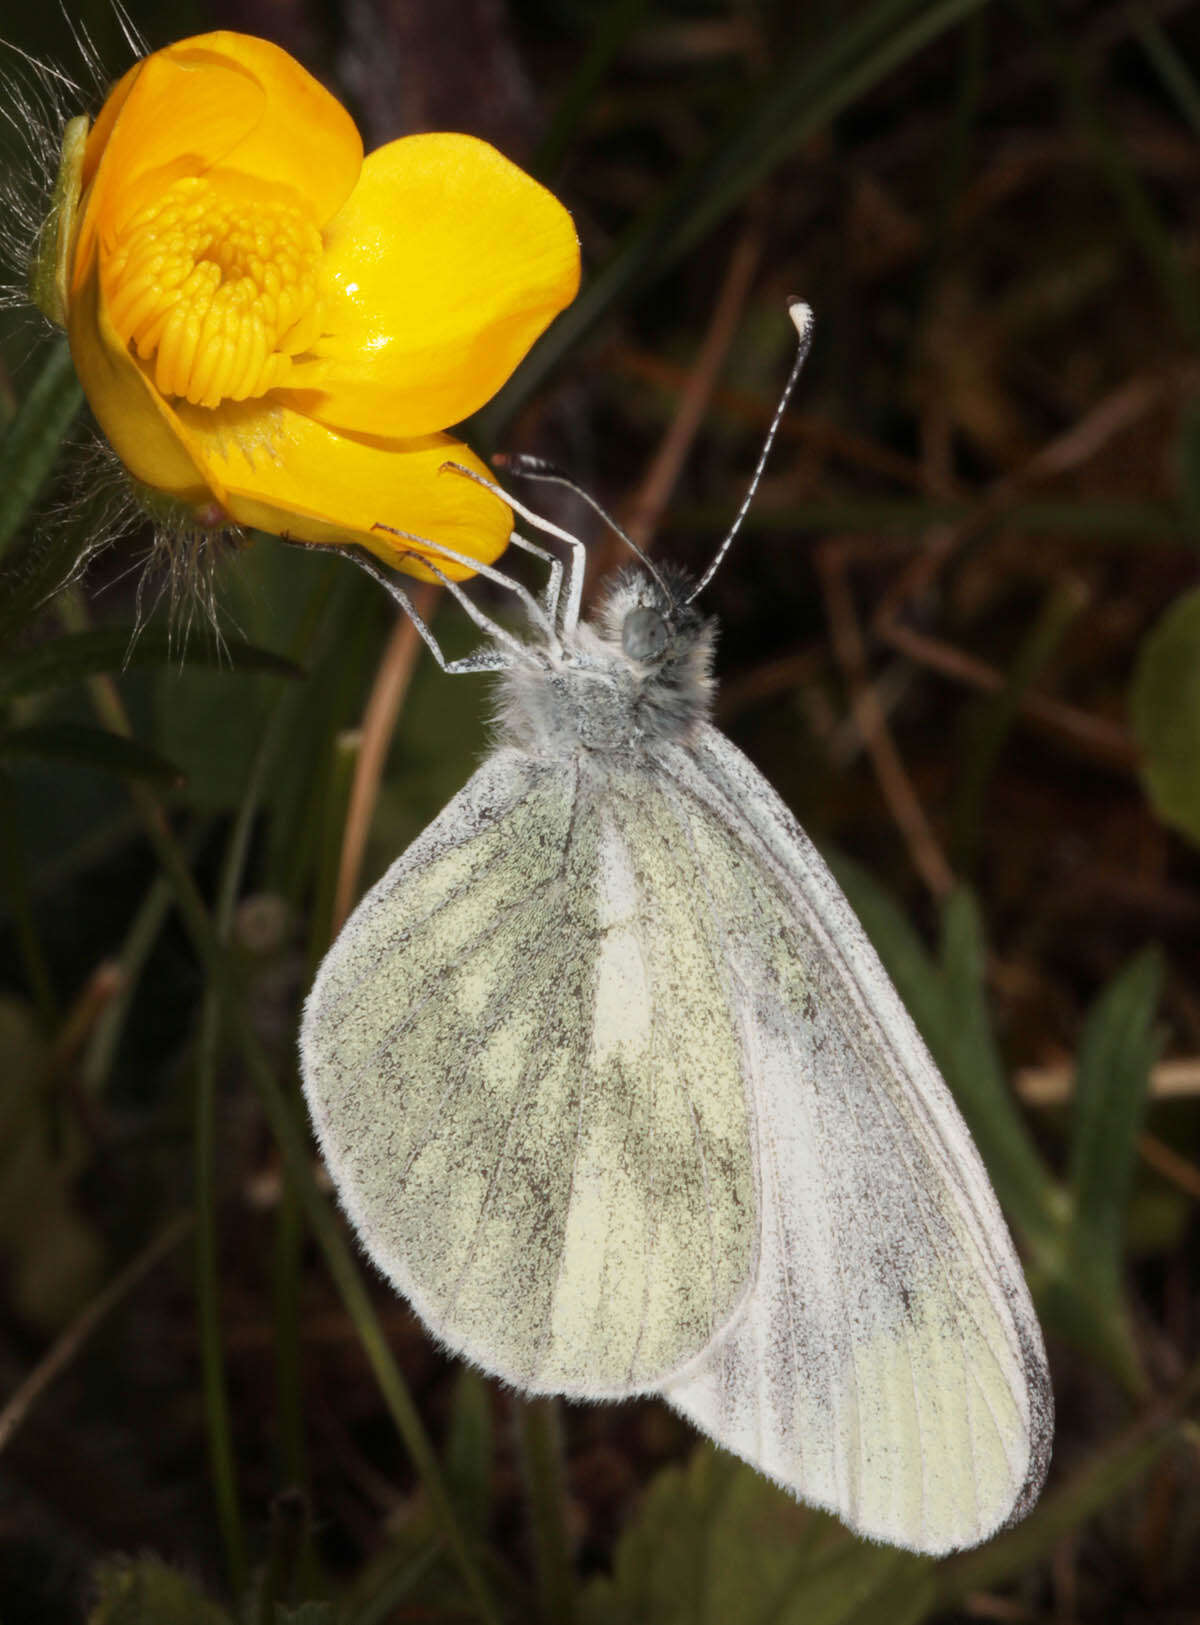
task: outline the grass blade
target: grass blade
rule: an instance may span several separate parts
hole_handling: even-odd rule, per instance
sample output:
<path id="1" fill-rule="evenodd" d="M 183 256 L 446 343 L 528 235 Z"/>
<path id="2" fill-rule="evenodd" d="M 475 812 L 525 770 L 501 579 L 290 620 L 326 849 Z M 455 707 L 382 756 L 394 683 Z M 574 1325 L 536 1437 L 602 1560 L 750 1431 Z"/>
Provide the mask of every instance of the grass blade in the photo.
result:
<path id="1" fill-rule="evenodd" d="M 1139 953 L 1108 986 L 1089 1014 L 1082 1037 L 1077 1066 L 1069 1181 L 1074 1206 L 1071 1245 L 1075 1268 L 1091 1277 L 1106 1296 L 1118 1297 L 1126 1213 L 1151 1071 L 1161 1049 L 1161 1037 L 1154 1027 L 1165 972 L 1161 955 L 1153 946 Z"/>
<path id="2" fill-rule="evenodd" d="M 20 529 L 54 467 L 65 434 L 84 401 L 65 338 L 52 343 L 40 373 L 0 442 L 0 560 Z"/>

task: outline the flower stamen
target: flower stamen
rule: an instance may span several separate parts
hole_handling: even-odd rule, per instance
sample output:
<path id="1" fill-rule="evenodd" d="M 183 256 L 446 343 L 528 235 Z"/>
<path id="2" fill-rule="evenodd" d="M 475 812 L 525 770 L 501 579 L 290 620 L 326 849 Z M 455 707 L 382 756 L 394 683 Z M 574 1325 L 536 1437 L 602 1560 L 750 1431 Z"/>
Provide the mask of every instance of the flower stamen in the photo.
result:
<path id="1" fill-rule="evenodd" d="M 285 382 L 294 357 L 309 347 L 320 330 L 318 281 L 322 237 L 302 201 L 278 188 L 255 189 L 214 176 L 182 178 L 125 223 L 106 266 L 105 291 L 113 326 L 140 361 L 147 366 L 161 395 L 206 407 L 258 397 Z"/>

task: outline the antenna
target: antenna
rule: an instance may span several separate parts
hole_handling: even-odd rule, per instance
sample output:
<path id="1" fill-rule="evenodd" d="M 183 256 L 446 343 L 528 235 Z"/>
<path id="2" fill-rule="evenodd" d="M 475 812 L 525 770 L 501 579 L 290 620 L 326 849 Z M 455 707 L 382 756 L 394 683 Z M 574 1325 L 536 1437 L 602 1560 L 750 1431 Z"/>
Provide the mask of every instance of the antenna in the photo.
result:
<path id="1" fill-rule="evenodd" d="M 814 323 L 811 307 L 800 299 L 791 299 L 788 305 L 788 313 L 797 331 L 799 343 L 795 360 L 769 427 L 755 470 L 744 498 L 726 535 L 707 569 L 685 602 L 691 604 L 711 581 L 743 523 L 759 485 L 783 416 L 811 347 Z"/>
<path id="2" fill-rule="evenodd" d="M 594 511 L 616 536 L 627 546 L 653 577 L 669 603 L 673 596 L 664 580 L 647 554 L 589 492 L 578 484 L 556 465 L 542 458 L 526 454 L 499 454 L 492 455 L 492 465 L 517 476 L 563 486 L 571 491 Z"/>

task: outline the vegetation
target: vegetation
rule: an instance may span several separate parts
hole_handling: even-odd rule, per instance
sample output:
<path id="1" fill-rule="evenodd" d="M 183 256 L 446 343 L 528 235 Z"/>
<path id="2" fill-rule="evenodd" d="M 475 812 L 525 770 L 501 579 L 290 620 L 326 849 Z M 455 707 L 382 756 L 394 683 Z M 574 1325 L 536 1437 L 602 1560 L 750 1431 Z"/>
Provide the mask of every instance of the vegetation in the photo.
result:
<path id="1" fill-rule="evenodd" d="M 1032 1516 L 982 1548 L 938 1563 L 863 1544 L 703 1444 L 665 1408 L 528 1405 L 447 1361 L 359 1257 L 314 1158 L 296 1076 L 295 1022 L 314 967 L 351 901 L 463 783 L 487 738 L 485 685 L 439 674 L 377 587 L 342 560 L 261 538 L 215 559 L 209 546 L 164 560 L 137 526 L 101 550 L 115 485 L 93 452 L 66 352 L 18 308 L 0 314 L 0 856 L 5 907 L 0 924 L 0 1612 L 6 1624 L 385 1625 L 404 1620 L 866 1625 L 937 1617 L 1075 1621 L 1190 1618 L 1200 1594 L 1200 993 L 1195 946 L 1200 919 L 1200 356 L 1200 95 L 1195 8 L 1185 4 L 863 0 L 842 7 L 686 0 L 464 0 L 451 23 L 427 1 L 173 7 L 144 0 L 133 19 L 154 46 L 185 30 L 227 25 L 272 34 L 347 97 L 372 146 L 408 128 L 463 128 L 492 140 L 554 189 L 574 213 L 584 247 L 584 291 L 465 436 L 476 446 L 552 456 L 670 560 L 701 570 L 739 502 L 792 353 L 785 297 L 800 293 L 817 311 L 816 346 L 749 522 L 707 597 L 721 624 L 722 725 L 765 771 L 829 855 L 967 1115 L 1023 1254 L 1049 1343 L 1060 1420 L 1050 1482 Z M 77 69 L 60 24 L 29 9 L 5 24 L 12 45 Z M 130 58 L 107 0 L 72 9 L 115 76 Z M 548 511 L 584 534 L 598 575 L 621 555 L 589 515 L 555 496 Z M 474 636 L 460 610 L 424 591 L 445 646 L 462 653 Z M 20 114 L 1 155 L 12 174 L 29 162 Z"/>

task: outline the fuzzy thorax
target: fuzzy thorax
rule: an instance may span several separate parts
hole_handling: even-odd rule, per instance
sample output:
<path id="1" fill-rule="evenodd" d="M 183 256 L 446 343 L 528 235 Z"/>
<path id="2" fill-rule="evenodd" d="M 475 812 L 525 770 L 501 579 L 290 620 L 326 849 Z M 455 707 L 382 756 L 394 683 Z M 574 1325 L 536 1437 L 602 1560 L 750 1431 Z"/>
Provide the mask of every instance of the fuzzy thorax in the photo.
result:
<path id="1" fill-rule="evenodd" d="M 500 676 L 497 714 L 501 739 L 539 756 L 562 757 L 590 751 L 608 752 L 651 751 L 660 743 L 685 740 L 698 723 L 709 720 L 713 695 L 712 664 L 716 626 L 685 602 L 690 582 L 673 572 L 660 583 L 639 570 L 627 570 L 616 578 L 595 620 L 582 625 L 565 639 L 561 655 L 542 648 L 537 659 L 520 660 Z"/>

